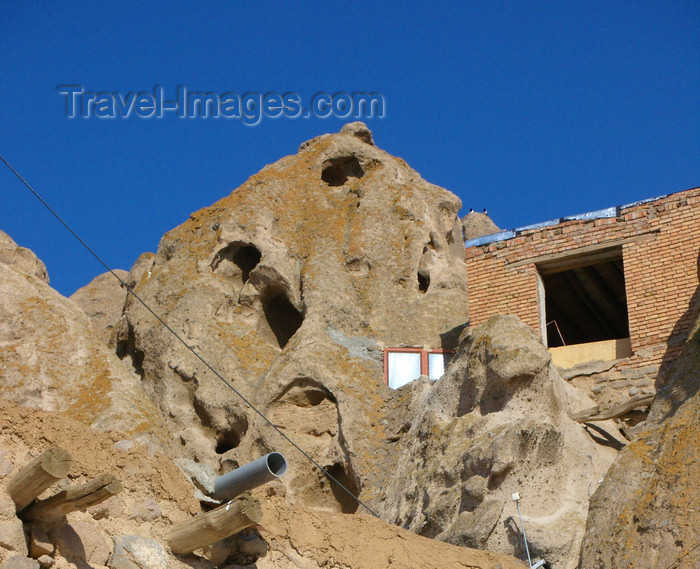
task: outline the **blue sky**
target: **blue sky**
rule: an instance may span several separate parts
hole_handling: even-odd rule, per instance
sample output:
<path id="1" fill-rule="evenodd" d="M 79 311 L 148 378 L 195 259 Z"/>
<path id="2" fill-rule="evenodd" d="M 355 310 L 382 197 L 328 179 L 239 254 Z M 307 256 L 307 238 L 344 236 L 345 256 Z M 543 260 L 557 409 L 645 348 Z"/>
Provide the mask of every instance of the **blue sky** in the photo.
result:
<path id="1" fill-rule="evenodd" d="M 298 93 L 305 102 L 318 92 L 380 92 L 385 99 L 385 118 L 366 119 L 378 146 L 404 159 L 426 179 L 461 196 L 465 210 L 486 208 L 496 223 L 506 229 L 700 186 L 700 3 L 696 1 L 578 2 L 310 2 L 306 3 L 178 2 L 48 2 L 4 0 L 0 5 L 0 151 L 111 266 L 128 269 L 142 251 L 155 251 L 160 237 L 194 211 L 222 198 L 265 165 L 296 151 L 300 143 L 318 134 L 340 130 L 347 118 L 265 118 L 253 128 L 235 119 L 185 119 L 166 114 L 163 118 L 66 118 L 66 97 L 58 93 L 58 85 L 79 85 L 89 92 L 150 92 L 159 84 L 171 95 L 180 84 L 192 91 Z M 0 163 L 0 228 L 46 262 L 53 286 L 67 296 L 103 270 Z"/>

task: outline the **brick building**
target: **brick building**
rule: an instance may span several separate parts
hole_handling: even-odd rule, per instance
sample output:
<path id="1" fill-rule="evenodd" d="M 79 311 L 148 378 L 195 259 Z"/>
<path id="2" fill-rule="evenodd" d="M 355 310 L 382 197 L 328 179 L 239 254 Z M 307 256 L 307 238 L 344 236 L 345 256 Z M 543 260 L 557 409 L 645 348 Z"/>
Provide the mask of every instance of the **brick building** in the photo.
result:
<path id="1" fill-rule="evenodd" d="M 515 314 L 540 333 L 558 367 L 571 370 L 567 378 L 577 377 L 577 369 L 589 379 L 585 383 L 597 394 L 609 387 L 632 394 L 653 390 L 659 367 L 679 355 L 691 324 L 691 308 L 699 294 L 700 210 L 700 187 L 686 191 L 621 206 L 537 224 L 466 241 L 471 325 L 481 324 L 494 314 Z"/>

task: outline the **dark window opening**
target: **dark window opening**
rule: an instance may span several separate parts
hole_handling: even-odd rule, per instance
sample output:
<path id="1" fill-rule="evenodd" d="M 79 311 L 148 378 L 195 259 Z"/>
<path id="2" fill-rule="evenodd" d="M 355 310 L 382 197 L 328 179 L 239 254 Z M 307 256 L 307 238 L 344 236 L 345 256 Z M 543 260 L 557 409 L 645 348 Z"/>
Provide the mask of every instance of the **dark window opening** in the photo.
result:
<path id="1" fill-rule="evenodd" d="M 303 314 L 296 309 L 284 293 L 279 293 L 270 295 L 263 295 L 262 299 L 263 310 L 269 326 L 276 338 L 280 348 L 284 348 L 294 334 L 301 326 L 304 319 Z"/>
<path id="2" fill-rule="evenodd" d="M 629 327 L 621 246 L 582 256 L 570 257 L 538 265 L 544 289 L 545 321 L 547 333 L 547 345 L 551 347 L 625 338 L 629 337 Z"/>
<path id="3" fill-rule="evenodd" d="M 360 178 L 364 175 L 364 171 L 357 157 L 353 156 L 344 156 L 327 160 L 324 164 L 322 172 L 322 180 L 331 186 L 343 186 L 347 181 L 348 177 Z"/>

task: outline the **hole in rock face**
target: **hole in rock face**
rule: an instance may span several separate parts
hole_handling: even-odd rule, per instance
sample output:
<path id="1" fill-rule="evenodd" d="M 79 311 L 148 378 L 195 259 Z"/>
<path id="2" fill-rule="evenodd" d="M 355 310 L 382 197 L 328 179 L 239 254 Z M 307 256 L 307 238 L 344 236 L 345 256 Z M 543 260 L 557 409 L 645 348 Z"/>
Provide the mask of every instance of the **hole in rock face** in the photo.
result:
<path id="1" fill-rule="evenodd" d="M 419 291 L 423 293 L 427 292 L 430 284 L 430 278 L 429 274 L 422 272 L 418 272 L 417 277 L 418 279 Z"/>
<path id="2" fill-rule="evenodd" d="M 231 272 L 232 267 L 228 266 L 232 263 L 240 272 L 241 279 L 243 283 L 247 282 L 251 271 L 257 266 L 261 259 L 261 253 L 254 245 L 242 243 L 233 243 L 220 250 L 216 255 L 212 264 L 212 270 L 224 273 Z"/>
<path id="3" fill-rule="evenodd" d="M 223 454 L 235 448 L 239 445 L 240 441 L 232 437 L 231 438 L 224 436 L 218 440 L 214 451 L 218 454 Z"/>
<path id="4" fill-rule="evenodd" d="M 116 347 L 116 355 L 121 359 L 127 356 L 129 356 L 135 372 L 142 378 L 144 377 L 143 363 L 145 358 L 145 353 L 136 347 L 136 338 L 133 326 L 129 325 L 128 329 L 127 338 L 118 340 Z"/>
<path id="5" fill-rule="evenodd" d="M 276 338 L 280 348 L 284 348 L 294 334 L 301 326 L 304 319 L 303 314 L 298 311 L 284 293 L 279 293 L 267 294 L 263 295 L 261 299 L 265 316 L 269 326 Z"/>
<path id="6" fill-rule="evenodd" d="M 246 434 L 248 427 L 247 419 L 243 416 L 241 416 L 232 424 L 230 428 L 225 431 L 218 434 L 215 450 L 216 454 L 224 454 L 230 450 L 238 447 L 242 438 Z"/>
<path id="7" fill-rule="evenodd" d="M 322 180 L 330 186 L 340 186 L 344 185 L 349 177 L 361 178 L 365 173 L 357 157 L 353 156 L 346 156 L 337 158 L 330 159 L 325 162 L 322 172 Z"/>
<path id="8" fill-rule="evenodd" d="M 342 513 L 355 513 L 358 509 L 358 502 L 333 481 L 326 479 L 335 498 L 340 506 Z M 329 474 L 339 482 L 357 497 L 358 491 L 357 485 L 347 473 L 343 465 L 339 463 L 336 463 L 331 466 L 326 468 Z"/>

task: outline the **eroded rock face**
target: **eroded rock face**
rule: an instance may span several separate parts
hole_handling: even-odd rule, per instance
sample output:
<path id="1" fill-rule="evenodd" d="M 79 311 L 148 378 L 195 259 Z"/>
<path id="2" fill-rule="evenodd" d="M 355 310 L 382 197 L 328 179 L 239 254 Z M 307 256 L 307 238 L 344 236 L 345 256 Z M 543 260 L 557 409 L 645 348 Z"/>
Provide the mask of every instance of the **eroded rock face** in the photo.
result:
<path id="1" fill-rule="evenodd" d="M 31 251 L 17 246 L 6 234 L 0 232 L 0 357 L 0 396 L 21 405 L 51 411 L 65 412 L 87 424 L 103 430 L 119 430 L 133 437 L 143 436 L 167 445 L 168 439 L 159 416 L 139 384 L 139 377 L 96 337 L 90 320 L 77 304 L 64 297 L 50 287 L 44 266 Z"/>
<path id="2" fill-rule="evenodd" d="M 108 344 L 117 323 L 121 316 L 127 293 L 115 275 L 126 282 L 129 272 L 119 269 L 114 269 L 114 275 L 108 272 L 98 276 L 87 285 L 79 289 L 70 297 L 90 318 L 94 332 L 101 338 L 104 343 Z"/>
<path id="3" fill-rule="evenodd" d="M 365 490 L 386 441 L 382 412 L 389 391 L 383 382 L 382 348 L 388 346 L 452 347 L 456 342 L 453 330 L 467 320 L 466 273 L 458 197 L 427 182 L 403 162 L 374 147 L 369 129 L 357 122 L 338 134 L 321 136 L 302 145 L 299 154 L 279 160 L 252 177 L 228 197 L 191 215 L 189 220 L 163 237 L 156 256 L 143 256 L 129 274 L 138 295 L 150 305 L 229 382 L 354 493 Z M 345 512 L 355 511 L 358 505 L 316 471 L 139 305 L 129 299 L 119 332 L 118 353 L 132 361 L 150 395 L 176 433 L 183 457 L 206 462 L 221 473 L 272 450 L 282 451 L 291 463 L 284 480 L 289 496 L 311 506 Z"/>
<path id="4" fill-rule="evenodd" d="M 675 567 L 689 569 L 700 566 L 700 554 L 696 548 L 700 523 L 700 366 L 700 320 L 697 316 L 682 353 L 653 403 L 643 431 L 619 456 L 591 500 L 590 512 L 581 557 L 580 568 L 593 569 L 612 567 L 623 569 L 642 567 Z M 700 306 L 696 293 L 696 316 Z"/>
<path id="5" fill-rule="evenodd" d="M 575 568 L 587 517 L 588 497 L 617 454 L 615 450 L 599 444 L 567 414 L 592 402 L 558 377 L 547 351 L 533 330 L 513 316 L 495 316 L 483 325 L 464 333 L 458 352 L 446 375 L 431 387 L 410 386 L 419 393 L 411 405 L 416 414 L 397 446 L 395 471 L 386 488 L 386 497 L 377 507 L 384 518 L 423 535 L 459 545 L 510 553 L 525 559 L 517 511 L 510 495 L 518 491 L 532 556 L 544 557 L 553 567 Z M 599 425 L 611 437 L 617 432 L 613 424 Z"/>
<path id="6" fill-rule="evenodd" d="M 475 239 L 476 238 L 497 233 L 502 230 L 484 213 L 474 212 L 473 211 L 465 215 L 462 221 L 463 229 L 465 240 Z"/>

